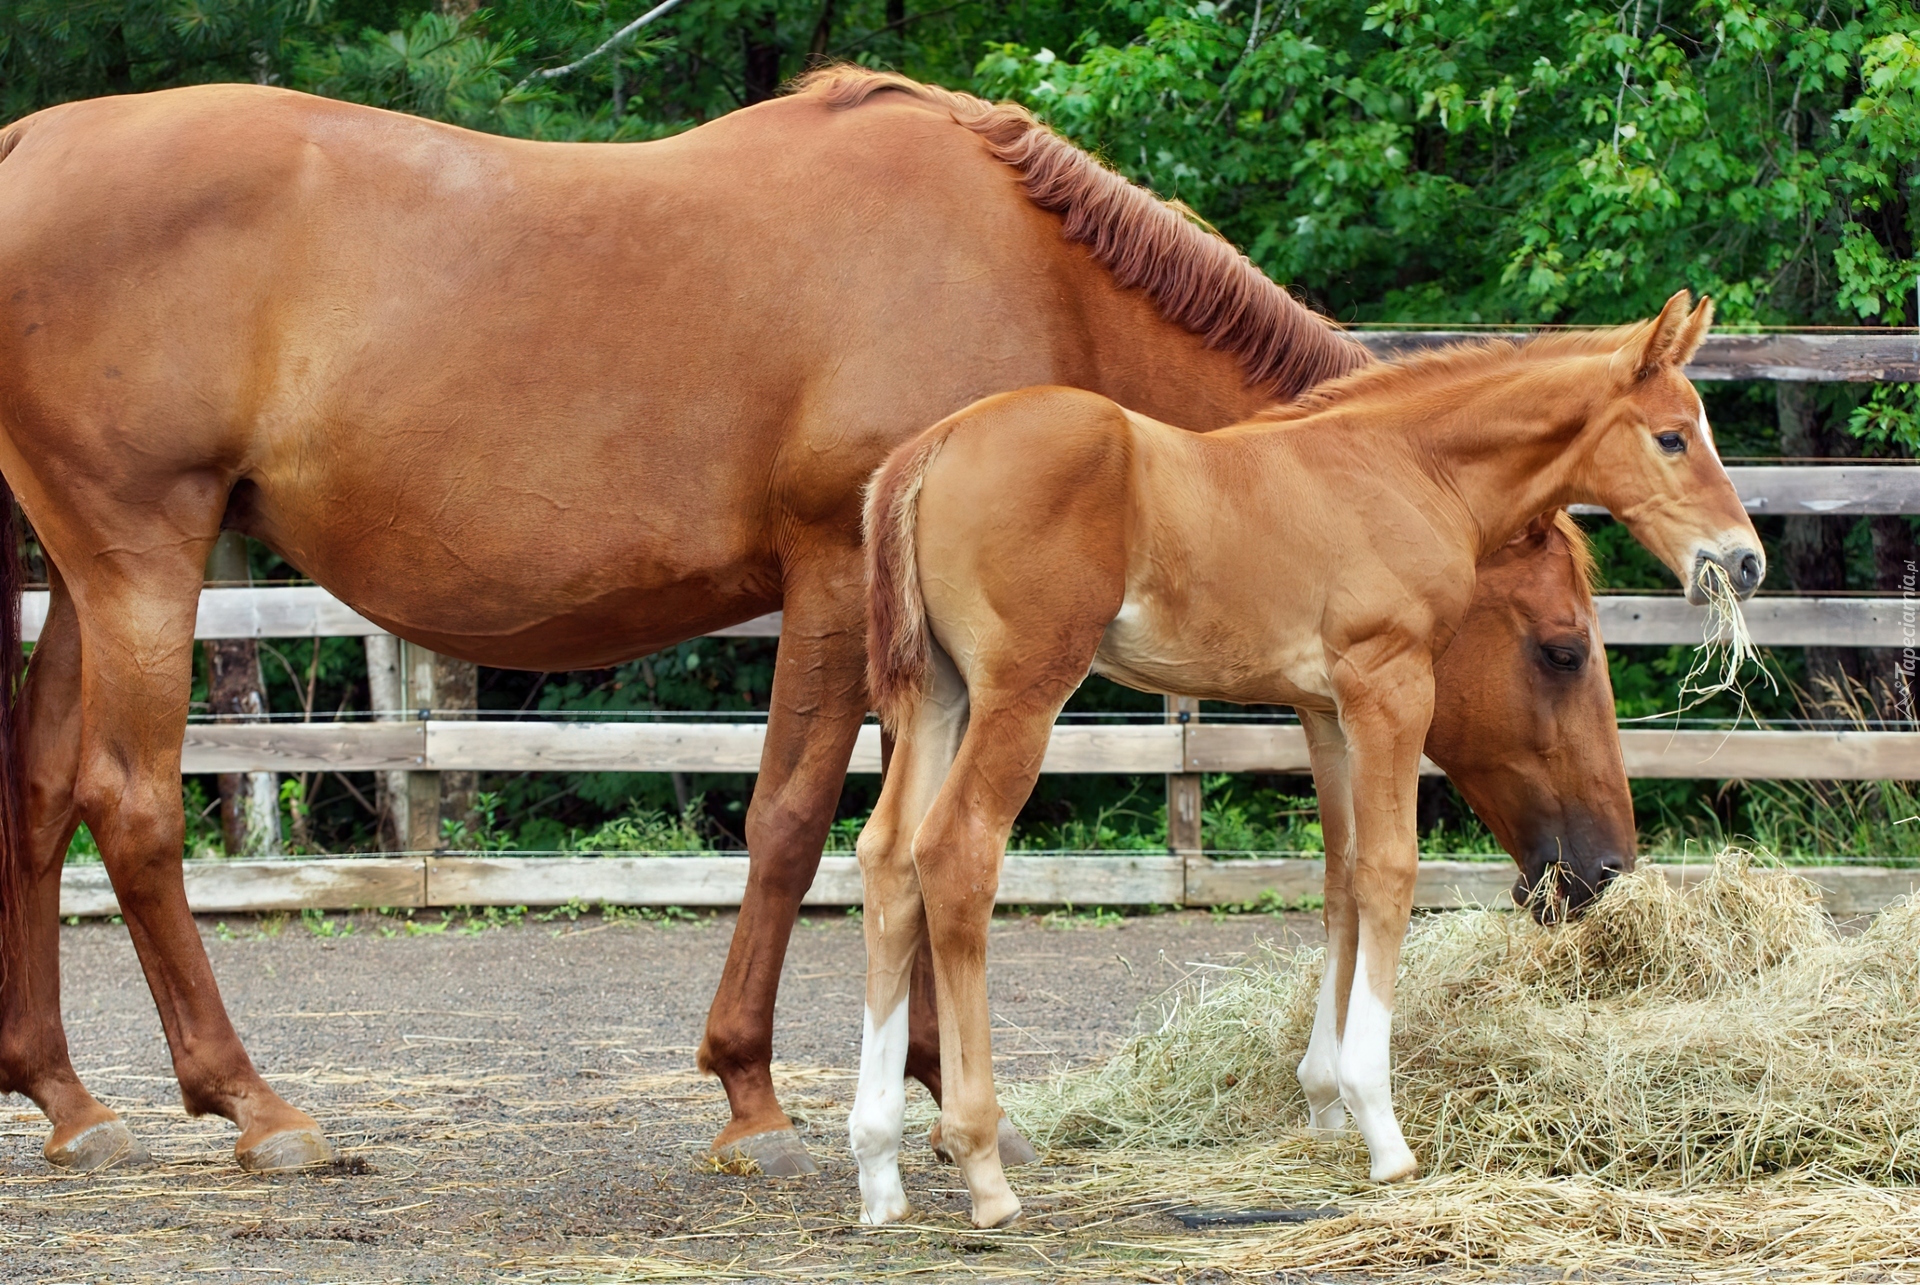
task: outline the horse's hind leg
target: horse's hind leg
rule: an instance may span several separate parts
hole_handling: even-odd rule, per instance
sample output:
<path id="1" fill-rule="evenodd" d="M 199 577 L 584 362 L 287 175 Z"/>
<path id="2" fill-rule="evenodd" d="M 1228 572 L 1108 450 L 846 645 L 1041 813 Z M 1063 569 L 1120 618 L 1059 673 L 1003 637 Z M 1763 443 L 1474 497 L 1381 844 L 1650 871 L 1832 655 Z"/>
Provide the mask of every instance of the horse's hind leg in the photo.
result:
<path id="1" fill-rule="evenodd" d="M 258 1075 L 229 1021 L 186 898 L 182 866 L 184 819 L 180 791 L 181 752 L 192 673 L 193 625 L 207 542 L 181 543 L 177 532 L 126 532 L 127 543 L 143 548 L 137 585 L 112 558 L 95 558 L 84 591 L 74 585 L 81 632 L 81 752 L 73 800 L 96 840 L 155 1000 L 189 1114 L 221 1114 L 240 1126 L 235 1158 L 249 1170 L 293 1169 L 329 1160 L 332 1153 L 312 1118 L 283 1101 Z"/>
<path id="2" fill-rule="evenodd" d="M 863 927 L 869 956 L 859 1084 L 848 1122 L 852 1148 L 858 1162 L 864 1222 L 877 1225 L 897 1220 L 909 1212 L 897 1164 L 903 1124 L 911 977 L 927 931 L 913 852 L 914 835 L 945 778 L 966 726 L 966 691 L 948 659 L 936 651 L 929 691 L 900 733 L 879 800 L 857 843 L 863 879 Z"/>
<path id="3" fill-rule="evenodd" d="M 82 1170 L 145 1162 L 146 1154 L 115 1113 L 92 1097 L 73 1070 L 61 1020 L 59 960 L 59 900 L 63 858 L 77 824 L 72 795 L 80 757 L 80 639 L 72 599 L 52 568 L 49 616 L 34 650 L 18 705 L 21 712 L 14 750 L 25 767 L 24 792 L 29 890 L 23 914 L 15 924 L 21 936 L 8 946 L 6 975 L 0 981 L 0 1090 L 18 1091 L 39 1105 L 54 1127 L 42 1153 L 55 1167 Z"/>
<path id="4" fill-rule="evenodd" d="M 843 787 L 852 749 L 866 711 L 863 573 L 857 546 L 824 556 L 788 581 L 765 746 L 747 821 L 749 876 L 723 975 L 711 1007 L 697 1065 L 722 1079 L 733 1115 L 710 1149 L 722 1161 L 747 1161 L 769 1176 L 796 1176 L 817 1171 L 774 1094 L 770 1069 L 774 1011 L 782 965 L 802 899 L 813 880 Z"/>

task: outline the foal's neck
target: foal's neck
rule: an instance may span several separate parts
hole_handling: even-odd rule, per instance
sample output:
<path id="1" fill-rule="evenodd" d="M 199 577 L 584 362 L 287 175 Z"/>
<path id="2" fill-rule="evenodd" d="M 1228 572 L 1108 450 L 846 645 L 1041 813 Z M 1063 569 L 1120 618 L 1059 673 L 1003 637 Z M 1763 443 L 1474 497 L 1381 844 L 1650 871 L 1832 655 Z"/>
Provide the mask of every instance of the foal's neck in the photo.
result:
<path id="1" fill-rule="evenodd" d="M 1365 438 L 1381 459 L 1401 458 L 1436 486 L 1442 506 L 1464 525 L 1463 536 L 1472 545 L 1476 561 L 1503 545 L 1529 521 L 1549 509 L 1592 500 L 1585 474 L 1584 431 L 1601 408 L 1601 391 L 1607 385 L 1606 356 L 1589 356 L 1498 367 L 1420 390 L 1401 400 L 1357 400 L 1346 431 Z"/>

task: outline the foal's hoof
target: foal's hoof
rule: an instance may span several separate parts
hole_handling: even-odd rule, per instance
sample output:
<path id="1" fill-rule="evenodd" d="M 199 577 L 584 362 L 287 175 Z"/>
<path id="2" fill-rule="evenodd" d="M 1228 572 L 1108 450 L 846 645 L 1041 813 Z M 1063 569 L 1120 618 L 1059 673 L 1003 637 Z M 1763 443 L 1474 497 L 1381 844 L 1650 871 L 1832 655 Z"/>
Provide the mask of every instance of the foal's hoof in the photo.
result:
<path id="1" fill-rule="evenodd" d="M 1029 1164 L 1037 1161 L 1039 1157 L 1036 1149 L 1003 1114 L 998 1122 L 997 1137 L 998 1150 L 1003 1168 Z M 956 1163 L 955 1157 L 944 1143 L 939 1124 L 936 1122 L 929 1133 L 928 1142 L 937 1158 L 948 1164 Z"/>
<path id="2" fill-rule="evenodd" d="M 44 1158 L 54 1167 L 80 1172 L 119 1167 L 140 1167 L 152 1162 L 149 1153 L 133 1136 L 123 1121 L 116 1118 L 93 1125 L 58 1146 L 51 1139 L 43 1149 Z"/>
<path id="3" fill-rule="evenodd" d="M 334 1163 L 336 1155 L 323 1136 L 315 1129 L 295 1128 L 272 1135 L 243 1151 L 236 1150 L 236 1159 L 243 1170 L 254 1173 L 270 1173 L 296 1171 Z"/>
<path id="4" fill-rule="evenodd" d="M 715 1149 L 712 1154 L 718 1166 L 729 1172 L 783 1178 L 807 1176 L 818 1172 L 818 1168 L 792 1127 L 749 1136 Z"/>

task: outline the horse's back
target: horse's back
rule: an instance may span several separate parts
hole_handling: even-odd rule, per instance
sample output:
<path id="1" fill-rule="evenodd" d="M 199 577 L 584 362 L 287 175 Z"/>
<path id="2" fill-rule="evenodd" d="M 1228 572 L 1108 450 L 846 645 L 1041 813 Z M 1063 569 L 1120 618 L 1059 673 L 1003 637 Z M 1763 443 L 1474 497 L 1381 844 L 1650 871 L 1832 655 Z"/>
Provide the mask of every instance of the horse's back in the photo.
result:
<path id="1" fill-rule="evenodd" d="M 110 491 L 129 468 L 227 476 L 244 483 L 236 521 L 378 620 L 460 652 L 515 653 L 513 638 L 565 620 L 596 656 L 625 651 L 643 601 L 671 620 L 648 643 L 778 601 L 777 505 L 855 538 L 859 481 L 895 441 L 972 397 L 1061 368 L 1048 308 L 1061 291 L 1050 219 L 1023 200 L 1015 175 L 943 116 L 902 99 L 838 113 L 802 97 L 770 103 L 665 141 L 634 145 L 545 144 L 495 138 L 395 114 L 254 86 L 212 86 L 67 105 L 21 122 L 1 176 L 0 266 L 0 378 L 16 393 L 7 427 L 38 474 L 89 475 Z"/>

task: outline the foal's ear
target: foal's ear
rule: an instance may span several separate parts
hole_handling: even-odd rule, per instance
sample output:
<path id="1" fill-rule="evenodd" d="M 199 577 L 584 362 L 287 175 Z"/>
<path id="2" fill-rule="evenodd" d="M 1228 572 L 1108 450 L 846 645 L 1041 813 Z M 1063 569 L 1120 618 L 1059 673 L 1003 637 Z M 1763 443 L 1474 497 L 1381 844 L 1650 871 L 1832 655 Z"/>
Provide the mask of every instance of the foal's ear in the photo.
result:
<path id="1" fill-rule="evenodd" d="M 1711 320 L 1711 305 L 1703 299 L 1704 321 L 1690 347 L 1681 355 L 1682 342 L 1692 330 L 1694 317 L 1700 315 L 1700 310 L 1691 310 L 1691 297 L 1688 290 L 1682 289 L 1670 298 L 1649 328 L 1634 359 L 1633 376 L 1637 381 L 1663 366 L 1680 364 L 1693 353 Z"/>
<path id="2" fill-rule="evenodd" d="M 1684 321 L 1669 359 L 1674 366 L 1683 366 L 1692 360 L 1707 336 L 1714 318 L 1714 306 L 1711 297 L 1703 296 L 1697 305 Z"/>

